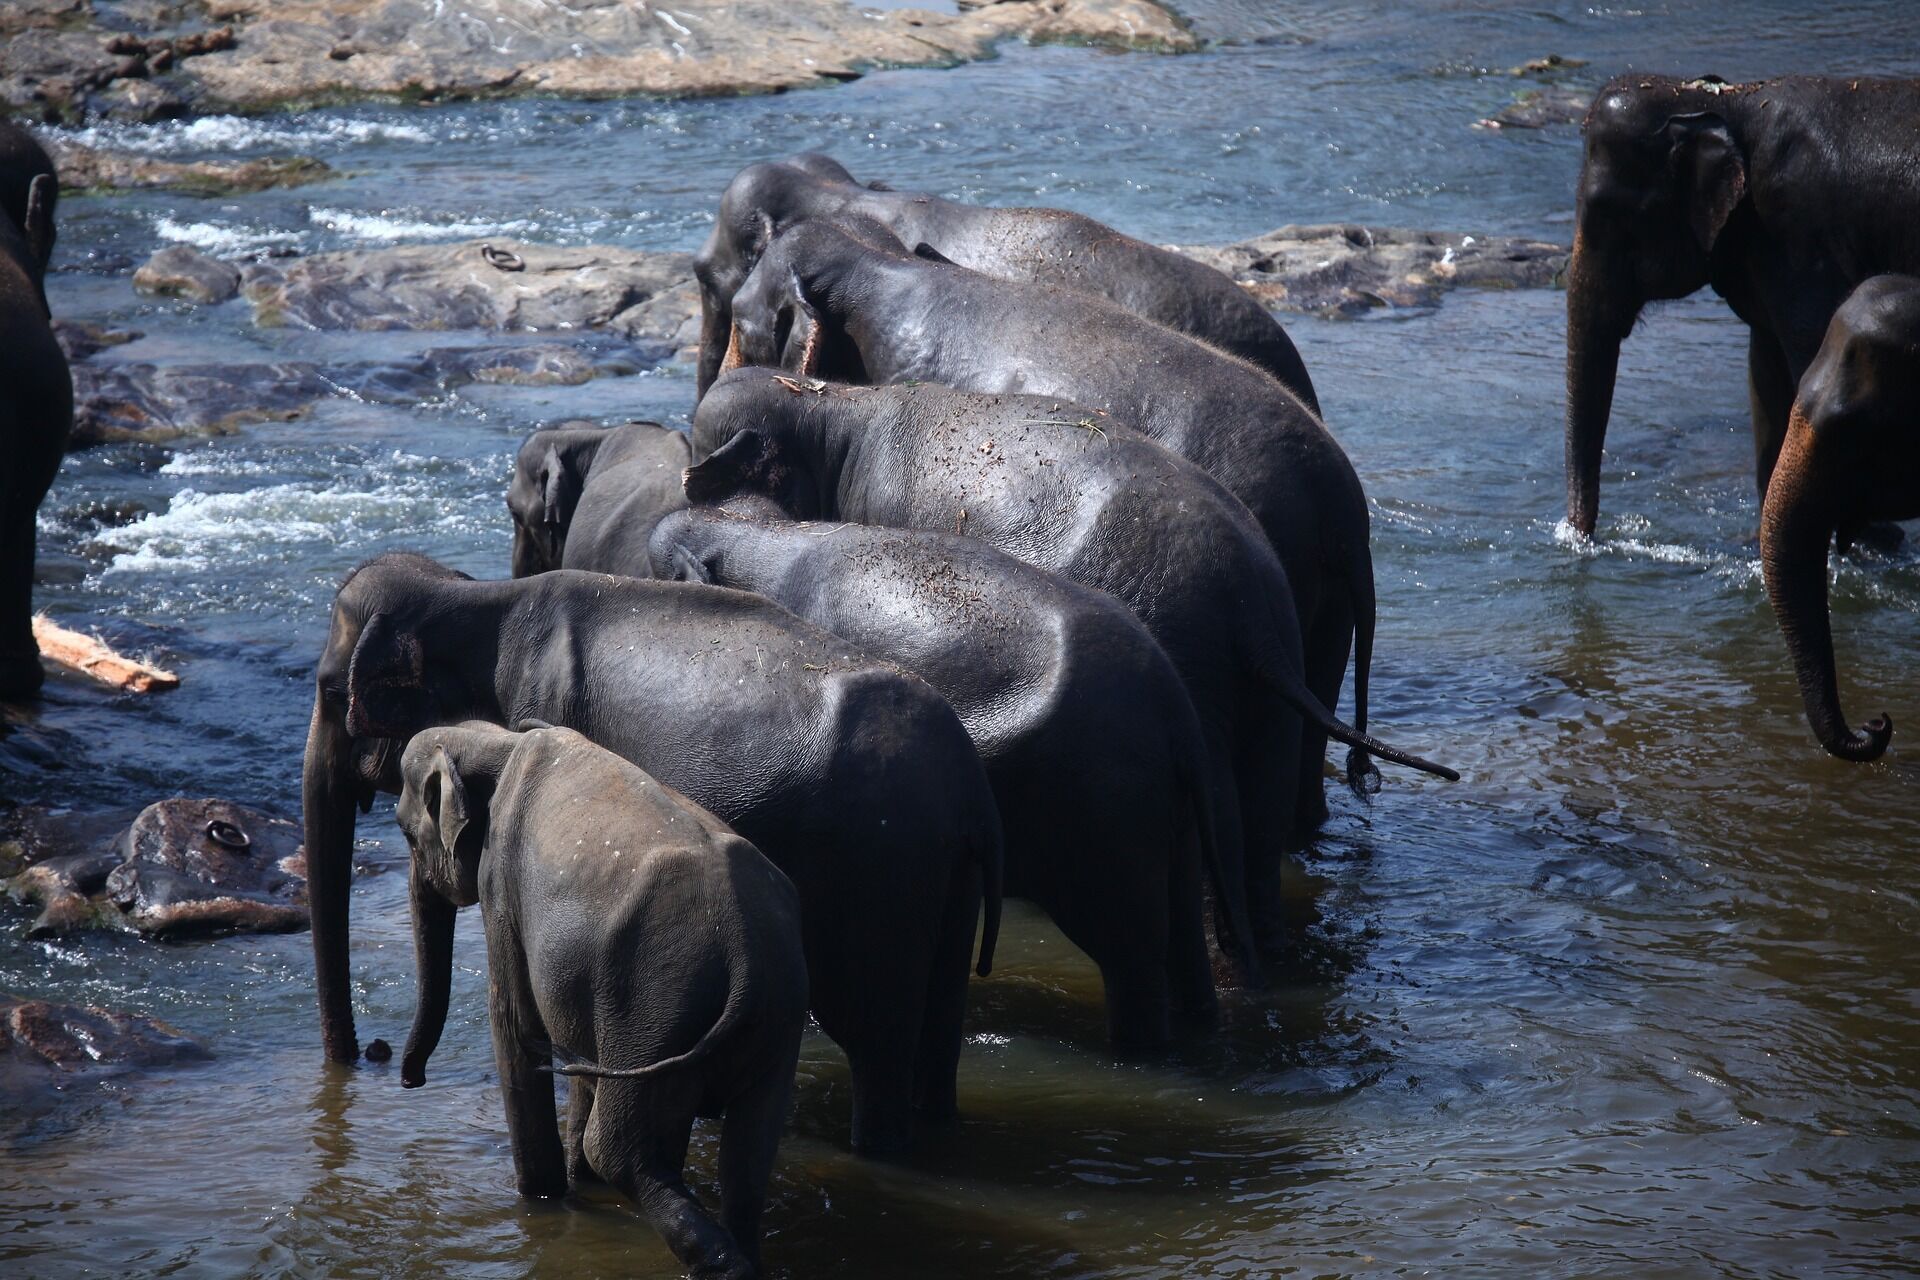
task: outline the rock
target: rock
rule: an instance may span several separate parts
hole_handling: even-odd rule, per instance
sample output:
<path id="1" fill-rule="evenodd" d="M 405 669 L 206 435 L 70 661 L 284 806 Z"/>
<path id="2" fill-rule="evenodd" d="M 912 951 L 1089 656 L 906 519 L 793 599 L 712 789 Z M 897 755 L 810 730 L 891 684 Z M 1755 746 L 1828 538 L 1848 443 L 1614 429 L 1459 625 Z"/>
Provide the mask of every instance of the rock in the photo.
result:
<path id="1" fill-rule="evenodd" d="M 55 161 L 63 193 L 106 194 L 125 190 L 168 189 L 194 195 L 226 195 L 302 185 L 332 176 L 331 168 L 319 160 L 305 157 L 179 162 L 140 155 L 102 150 L 58 139 L 44 139 Z"/>
<path id="2" fill-rule="evenodd" d="M 563 342 L 438 348 L 373 363 L 328 365 L 304 362 L 168 365 L 137 363 L 74 363 L 75 421 L 68 448 L 75 451 L 104 443 L 130 440 L 157 443 L 185 437 L 225 434 L 247 424 L 296 419 L 324 400 L 345 396 L 389 404 L 418 403 L 467 384 L 578 385 L 598 377 L 629 376 L 661 363 L 673 353 L 664 343 L 594 333 Z"/>
<path id="3" fill-rule="evenodd" d="M 1310 226 L 1287 226 L 1258 237 L 1222 247 L 1196 246 L 1180 250 L 1228 274 L 1271 309 L 1347 317 L 1380 307 L 1429 307 L 1437 304 L 1446 290 L 1458 287 L 1499 288 L 1548 288 L 1560 283 L 1569 252 L 1565 246 L 1524 239 L 1333 224 Z"/>
<path id="4" fill-rule="evenodd" d="M 52 816 L 33 810 L 9 815 L 10 836 L 0 851 L 17 868 L 5 884 L 11 897 L 41 906 L 40 915 L 28 926 L 29 937 L 46 937 L 87 928 L 128 927 L 150 936 L 175 937 L 209 933 L 290 931 L 307 928 L 305 861 L 300 828 L 290 821 L 219 800 L 168 799 L 148 806 L 108 840 L 99 837 L 112 815 Z"/>
<path id="5" fill-rule="evenodd" d="M 956 14 L 914 9 L 869 10 L 847 0 L 676 0 L 671 6 L 630 3 L 551 4 L 548 0 L 464 0 L 457 8 L 426 0 L 211 0 L 204 9 L 216 21 L 234 23 L 231 48 L 187 48 L 180 37 L 151 32 L 115 42 L 122 53 L 107 53 L 97 28 L 87 33 L 104 65 L 99 82 L 65 94 L 62 100 L 82 104 L 117 77 L 166 76 L 204 108 L 251 111 L 292 104 L 374 97 L 414 101 L 515 94 L 603 97 L 637 94 L 699 96 L 776 91 L 851 79 L 879 67 L 945 65 L 987 56 L 1003 39 L 1087 43 L 1123 49 L 1187 51 L 1199 42 L 1168 9 L 1149 0 L 962 0 Z"/>
<path id="6" fill-rule="evenodd" d="M 610 321 L 613 328 L 630 336 L 657 340 L 668 344 L 672 351 L 683 355 L 690 350 L 696 355 L 700 336 L 700 302 L 697 282 L 690 278 L 617 315 Z"/>
<path id="7" fill-rule="evenodd" d="M 566 248 L 504 243 L 469 242 L 328 253 L 253 263 L 243 268 L 243 293 L 254 307 L 256 323 L 269 326 L 294 324 L 321 329 L 465 329 L 542 331 L 600 326 L 691 278 L 691 257 L 682 253 L 658 253 L 601 246 Z"/>
<path id="8" fill-rule="evenodd" d="M 238 268 L 186 245 L 175 245 L 158 251 L 134 273 L 133 284 L 136 290 L 151 294 L 180 297 L 203 304 L 221 303 L 236 296 L 240 286 L 241 274 Z"/>
<path id="9" fill-rule="evenodd" d="M 205 1047 L 168 1023 L 149 1017 L 92 1006 L 61 1004 L 0 993 L 0 1100 L 8 1111 L 76 1082 L 97 1079 L 131 1071 L 207 1060 L 211 1056 Z"/>
<path id="10" fill-rule="evenodd" d="M 11 35 L 30 29 L 71 27 L 92 18 L 90 0 L 7 0 L 6 4 L 0 6 L 0 35 Z"/>
<path id="11" fill-rule="evenodd" d="M 143 336 L 136 332 L 112 329 L 96 323 L 55 318 L 51 324 L 56 338 L 69 362 L 79 361 L 110 347 L 124 344 Z"/>
<path id="12" fill-rule="evenodd" d="M 1543 57 L 1532 59 L 1509 69 L 1508 74 L 1515 77 L 1542 76 L 1553 74 L 1562 70 L 1579 68 L 1588 65 L 1586 60 L 1555 54 L 1549 54 Z"/>
<path id="13" fill-rule="evenodd" d="M 1510 104 L 1493 115 L 1475 122 L 1474 127 L 1488 129 L 1537 129 L 1559 124 L 1577 124 L 1584 121 L 1593 93 L 1556 87 L 1531 90 L 1522 93 Z"/>

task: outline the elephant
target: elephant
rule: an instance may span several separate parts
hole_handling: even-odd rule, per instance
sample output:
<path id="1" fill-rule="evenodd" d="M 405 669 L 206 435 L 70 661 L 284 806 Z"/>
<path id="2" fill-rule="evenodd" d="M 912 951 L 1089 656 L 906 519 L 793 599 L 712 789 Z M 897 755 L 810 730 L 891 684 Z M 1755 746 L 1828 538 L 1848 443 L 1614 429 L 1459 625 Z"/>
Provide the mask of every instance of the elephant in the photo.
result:
<path id="1" fill-rule="evenodd" d="M 1768 593 L 1793 660 L 1809 724 L 1827 752 L 1850 761 L 1873 761 L 1885 753 L 1893 733 L 1892 719 L 1884 714 L 1852 731 L 1840 705 L 1828 611 L 1828 548 L 1836 539 L 1843 552 L 1868 522 L 1920 518 L 1920 445 L 1911 426 L 1920 409 L 1920 277 L 1887 274 L 1865 280 L 1837 309 L 1816 357 L 1800 381 L 1783 446 L 1763 503 L 1761 530 L 1762 562 Z"/>
<path id="2" fill-rule="evenodd" d="M 390 552 L 358 568 L 340 587 L 319 668 L 302 778 L 309 893 L 324 1050 L 336 1062 L 358 1057 L 347 972 L 348 874 L 356 807 L 399 787 L 395 756 L 417 732 L 474 718 L 511 726 L 534 720 L 577 730 L 710 810 L 769 855 L 799 890 L 814 1015 L 850 1061 L 855 1150 L 892 1154 L 910 1145 L 914 1110 L 933 1120 L 953 1116 L 970 950 L 984 895 L 986 908 L 978 971 L 989 971 L 998 924 L 1003 841 L 989 783 L 963 725 L 930 687 L 753 595 L 698 584 L 650 582 L 564 569 L 510 581 L 476 581 L 420 555 Z"/>
<path id="3" fill-rule="evenodd" d="M 1758 490 L 1764 502 L 1799 382 L 1819 350 L 1835 310 L 1857 284 L 1876 273 L 1920 271 L 1920 190 L 1912 181 L 1912 157 L 1920 152 L 1920 80 L 1795 77 L 1745 84 L 1627 74 L 1602 87 L 1587 115 L 1574 247 L 1567 273 L 1566 464 L 1568 524 L 1590 538 L 1598 518 L 1599 474 L 1621 346 L 1648 301 L 1683 297 L 1709 284 L 1748 327 L 1748 382 Z"/>
<path id="4" fill-rule="evenodd" d="M 760 1274 L 760 1218 L 789 1107 L 808 1001 L 798 893 L 757 848 L 688 798 L 570 729 L 543 727 L 525 733 L 475 722 L 416 734 L 400 757 L 403 788 L 395 815 L 411 847 L 410 893 L 419 984 L 417 1014 L 402 1061 L 402 1086 L 420 1087 L 448 1015 L 456 909 L 478 903 L 486 936 L 492 1037 L 519 1190 L 532 1198 L 564 1195 L 571 1179 L 593 1174 L 627 1194 L 693 1276 L 745 1280 Z M 681 1180 L 695 1117 L 722 1118 L 719 1177 L 723 1227 Z M 556 1123 L 553 1076 L 571 1077 L 565 1146 Z"/>
<path id="5" fill-rule="evenodd" d="M 999 280 L 906 250 L 880 229 L 811 221 L 777 235 L 733 301 L 734 359 L 837 380 L 876 383 L 928 380 L 970 391 L 1056 396 L 1106 412 L 1201 467 L 1249 506 L 1288 573 L 1304 645 L 1307 683 L 1323 706 L 1335 708 L 1351 652 L 1354 662 L 1354 727 L 1365 730 L 1375 611 L 1368 504 L 1351 462 L 1314 412 L 1281 384 L 1237 358 L 1103 301 L 1059 286 Z M 1326 737 L 1311 717 L 1304 723 L 1297 778 L 1299 838 L 1305 840 L 1326 818 L 1323 777 Z M 1359 788 L 1371 772 L 1362 752 L 1349 758 L 1349 782 Z"/>
<path id="6" fill-rule="evenodd" d="M 50 161 L 29 134 L 0 121 L 0 265 L 0 386 L 0 452 L 8 461 L 0 476 L 0 699 L 33 695 L 45 680 L 31 624 L 37 512 L 64 456 L 73 418 L 72 381 L 65 356 L 53 334 L 44 281 L 55 238 L 54 213 L 59 186 Z"/>
<path id="7" fill-rule="evenodd" d="M 665 517 L 653 531 L 649 554 L 654 574 L 753 591 L 867 652 L 914 670 L 948 701 L 968 729 L 992 784 L 1005 838 L 1005 893 L 1034 900 L 1101 969 L 1110 1041 L 1120 1050 L 1158 1046 L 1170 1039 L 1170 1011 L 1190 1025 L 1209 1026 L 1217 1010 L 1205 928 L 1202 869 L 1206 865 L 1231 916 L 1244 970 L 1257 974 L 1241 887 L 1224 878 L 1213 836 L 1206 742 L 1182 680 L 1156 642 L 1118 600 L 1022 562 L 976 539 L 948 532 L 754 519 L 712 508 L 691 508 Z"/>
<path id="8" fill-rule="evenodd" d="M 649 532 L 662 515 L 685 506 L 680 475 L 691 460 L 687 434 L 652 422 L 631 422 L 612 428 L 576 427 L 549 428 L 533 433 L 520 448 L 506 501 L 514 523 L 512 576 L 517 578 L 557 568 L 595 568 L 604 551 L 632 545 L 644 546 Z M 644 563 L 635 563 L 633 576 L 647 577 Z"/>
<path id="9" fill-rule="evenodd" d="M 1140 241 L 1082 215 L 1056 209 L 984 207 L 857 181 L 832 157 L 812 153 L 743 168 L 725 188 L 710 236 L 693 261 L 703 307 L 697 389 L 703 396 L 718 374 L 730 332 L 731 300 L 772 240 L 791 225 L 810 219 L 866 218 L 881 224 L 906 245 L 924 244 L 954 262 L 999 278 L 1065 286 L 1103 298 L 1145 319 L 1188 334 L 1267 370 L 1318 414 L 1320 405 L 1306 368 L 1287 333 L 1269 311 L 1225 275 L 1179 253 Z"/>
<path id="10" fill-rule="evenodd" d="M 1293 835 L 1299 719 L 1309 716 L 1333 736 L 1397 762 L 1453 779 L 1457 774 L 1387 746 L 1335 719 L 1306 686 L 1286 574 L 1247 510 L 1200 469 L 1097 413 L 1050 398 L 967 393 L 932 384 L 857 387 L 804 382 L 767 369 L 741 369 L 719 379 L 694 414 L 694 453 L 702 459 L 687 471 L 687 495 L 698 505 L 746 492 L 766 495 L 794 517 L 957 532 L 1123 602 L 1161 646 L 1185 682 L 1207 743 L 1217 845 L 1228 879 L 1246 883 L 1249 914 L 1263 944 L 1279 936 L 1277 886 L 1280 858 Z"/>

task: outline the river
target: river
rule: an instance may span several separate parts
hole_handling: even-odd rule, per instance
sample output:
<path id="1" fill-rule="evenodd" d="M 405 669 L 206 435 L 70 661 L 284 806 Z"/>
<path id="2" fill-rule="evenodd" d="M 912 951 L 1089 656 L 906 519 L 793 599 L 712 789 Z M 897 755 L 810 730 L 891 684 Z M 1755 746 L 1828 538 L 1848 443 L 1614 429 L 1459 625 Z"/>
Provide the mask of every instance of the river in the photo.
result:
<path id="1" fill-rule="evenodd" d="M 1247 1277 L 1454 1273 L 1542 1276 L 1889 1275 L 1920 1268 L 1920 770 L 1910 657 L 1920 648 L 1920 552 L 1846 560 L 1833 604 L 1846 703 L 1858 719 L 1887 707 L 1903 727 L 1883 763 L 1847 766 L 1816 749 L 1760 582 L 1740 325 L 1708 295 L 1653 310 L 1625 348 L 1595 544 L 1560 537 L 1564 295 L 1457 291 L 1437 307 L 1342 321 L 1284 317 L 1372 500 L 1380 617 L 1371 707 L 1375 730 L 1462 770 L 1455 786 L 1393 770 L 1370 806 L 1336 791 L 1327 829 L 1290 878 L 1302 931 L 1271 995 L 1229 994 L 1220 1035 L 1147 1066 L 1108 1058 L 1093 971 L 1031 909 L 1014 909 L 994 977 L 974 983 L 959 1125 L 896 1166 L 847 1154 L 845 1065 L 812 1035 L 767 1220 L 771 1271 L 785 1277 Z M 254 329 L 243 302 L 205 309 L 134 295 L 126 273 L 162 244 L 312 250 L 482 236 L 694 249 L 724 181 L 745 162 L 822 148 L 867 177 L 972 200 L 1068 205 L 1160 242 L 1229 241 L 1286 223 L 1334 220 L 1570 239 L 1578 132 L 1470 129 L 1526 86 L 1503 69 L 1552 51 L 1588 60 L 1567 81 L 1589 87 L 1622 68 L 1743 78 L 1796 71 L 1920 74 L 1920 20 L 1909 3 L 1269 3 L 1188 0 L 1209 52 L 1164 58 L 1017 46 L 972 67 L 877 73 L 833 90 L 715 101 L 369 106 L 87 130 L 81 139 L 184 158 L 300 152 L 340 171 L 324 185 L 215 200 L 154 193 L 63 201 L 53 310 L 144 332 L 113 358 L 168 363 L 362 357 L 448 337 Z M 490 1052 L 479 922 L 463 919 L 452 1016 L 428 1089 L 402 1093 L 395 1068 L 321 1066 L 306 934 L 163 945 L 115 935 L 29 944 L 22 909 L 0 909 L 0 989 L 149 1011 L 206 1040 L 214 1061 L 77 1091 L 56 1108 L 0 1121 L 0 1265 L 9 1275 L 661 1276 L 678 1271 L 654 1235 L 603 1189 L 554 1208 L 516 1201 Z M 63 678 L 0 739 L 0 780 L 17 800 L 88 807 L 204 793 L 298 815 L 300 755 L 332 587 L 360 559 L 409 546 L 481 576 L 505 575 L 511 531 L 502 499 L 514 447 L 533 425 L 568 417 L 687 419 L 688 365 L 569 388 L 470 386 L 417 406 L 330 399 L 307 417 L 168 448 L 114 445 L 70 457 L 43 512 L 43 548 L 62 571 L 39 598 L 58 618 L 154 645 L 186 681 L 168 695 L 115 699 Z M 385 799 L 363 823 L 352 954 L 362 1037 L 402 1038 L 414 996 L 402 842 Z M 691 1176 L 712 1178 L 713 1134 L 700 1134 Z M 95 514 L 128 502 L 138 518 L 103 528 Z"/>

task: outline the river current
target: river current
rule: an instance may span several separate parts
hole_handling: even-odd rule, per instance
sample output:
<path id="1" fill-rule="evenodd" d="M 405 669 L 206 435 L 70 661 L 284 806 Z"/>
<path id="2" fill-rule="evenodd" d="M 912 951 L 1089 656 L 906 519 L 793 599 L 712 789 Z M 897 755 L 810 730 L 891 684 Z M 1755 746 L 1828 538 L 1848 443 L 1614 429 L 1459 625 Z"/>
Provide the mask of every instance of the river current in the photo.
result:
<path id="1" fill-rule="evenodd" d="M 1706 294 L 1652 311 L 1625 347 L 1595 543 L 1560 535 L 1564 295 L 1459 291 L 1436 307 L 1339 321 L 1283 316 L 1372 500 L 1380 614 L 1371 711 L 1376 730 L 1462 770 L 1455 786 L 1392 769 L 1371 805 L 1336 791 L 1331 822 L 1291 877 L 1301 939 L 1269 996 L 1229 993 L 1219 1036 L 1144 1066 L 1105 1054 L 1095 972 L 1030 908 L 1013 908 L 994 977 L 974 984 L 958 1126 L 897 1166 L 847 1154 L 845 1066 L 812 1035 L 767 1220 L 772 1273 L 795 1277 L 1250 1277 L 1452 1273 L 1542 1276 L 1889 1275 L 1920 1269 L 1920 684 L 1920 551 L 1839 561 L 1833 602 L 1847 707 L 1902 724 L 1889 757 L 1866 768 L 1825 758 L 1811 739 L 1759 575 L 1741 326 Z M 479 236 L 694 249 L 725 180 L 745 162 L 821 148 L 868 177 L 970 200 L 1068 205 L 1160 242 L 1230 241 L 1289 222 L 1342 221 L 1570 239 L 1578 131 L 1471 129 L 1529 85 L 1504 69 L 1551 52 L 1588 60 L 1562 81 L 1587 89 L 1617 71 L 1920 74 L 1920 17 L 1909 3 L 1205 2 L 1182 7 L 1219 46 L 1174 59 L 1026 46 L 962 69 L 882 72 L 831 90 L 725 101 L 367 106 L 81 131 L 81 140 L 183 158 L 307 153 L 339 171 L 324 185 L 215 200 L 155 193 L 63 200 L 53 310 L 145 334 L 106 358 L 189 363 L 358 358 L 449 342 L 449 336 L 254 329 L 243 302 L 208 309 L 136 296 L 127 273 L 164 244 L 309 251 Z M 306 934 L 162 945 L 113 934 L 30 944 L 14 907 L 0 908 L 0 990 L 149 1011 L 207 1041 L 214 1061 L 74 1091 L 56 1107 L 0 1119 L 0 1268 L 10 1275 L 674 1276 L 671 1255 L 612 1194 L 589 1190 L 560 1208 L 517 1202 L 488 1039 L 479 923 L 463 918 L 452 1016 L 428 1089 L 403 1093 L 392 1067 L 322 1067 Z M 132 700 L 61 678 L 0 737 L 0 789 L 16 800 L 87 808 L 211 794 L 298 816 L 300 753 L 332 587 L 360 559 L 408 546 L 481 576 L 505 575 L 511 533 L 502 497 L 515 445 L 535 425 L 570 417 L 687 420 L 690 366 L 567 387 L 468 386 L 418 406 L 332 398 L 304 418 L 171 447 L 110 446 L 69 457 L 43 512 L 44 608 L 177 667 L 181 690 Z M 384 800 L 363 823 L 352 954 L 362 1037 L 402 1038 L 414 996 L 402 842 Z M 712 1134 L 700 1134 L 691 1176 L 711 1179 Z"/>

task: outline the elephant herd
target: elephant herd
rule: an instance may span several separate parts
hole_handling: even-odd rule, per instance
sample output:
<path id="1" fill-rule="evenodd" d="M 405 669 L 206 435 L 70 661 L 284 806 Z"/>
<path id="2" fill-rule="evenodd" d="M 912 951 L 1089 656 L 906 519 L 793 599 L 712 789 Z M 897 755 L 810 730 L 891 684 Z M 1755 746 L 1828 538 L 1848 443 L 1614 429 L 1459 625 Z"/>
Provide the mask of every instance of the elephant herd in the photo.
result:
<path id="1" fill-rule="evenodd" d="M 1454 779 L 1456 774 L 1367 732 L 1375 607 L 1367 498 L 1285 330 L 1225 275 L 1071 212 L 973 206 L 859 181 L 827 156 L 748 166 L 729 183 L 694 267 L 703 306 L 692 431 L 645 423 L 536 431 L 519 451 L 509 489 L 512 578 L 483 582 L 408 552 L 369 560 L 340 585 L 318 671 L 302 781 L 317 989 L 327 1057 L 359 1058 L 348 969 L 348 900 L 356 816 L 389 791 L 409 844 L 419 1000 L 400 1079 L 419 1086 L 448 1014 L 455 911 L 477 903 L 485 926 L 494 1046 L 520 1190 L 545 1197 L 592 1173 L 622 1189 L 695 1274 L 757 1275 L 761 1214 L 808 1014 L 847 1055 L 854 1150 L 897 1155 L 923 1125 L 953 1116 L 969 976 L 990 972 L 1003 895 L 1032 900 L 1099 968 L 1114 1049 L 1148 1053 L 1216 1018 L 1215 944 L 1234 980 L 1252 986 L 1286 936 L 1279 871 L 1322 823 L 1328 739 L 1345 743 L 1348 785 L 1377 786 L 1376 759 Z M 1920 278 L 1920 96 L 1920 83 L 1794 78 L 1750 85 L 1628 76 L 1603 88 L 1589 113 L 1568 290 L 1568 521 L 1590 536 L 1618 351 L 1643 305 L 1712 284 L 1747 324 L 1765 575 L 1818 738 L 1836 756 L 1875 759 L 1893 732 L 1884 717 L 1854 731 L 1841 714 L 1825 600 L 1828 549 L 1920 511 L 1920 444 L 1903 416 L 1920 404 Z M 28 623 L 34 523 L 72 414 L 44 295 L 57 180 L 32 139 L 0 127 L 0 450 L 0 696 L 28 695 L 41 679 Z M 681 1171 L 695 1117 L 722 1118 L 717 1217 L 685 1188 Z M 571 1077 L 564 1133 L 556 1113 L 554 1074 Z M 1352 724 L 1333 714 L 1351 662 Z"/>

